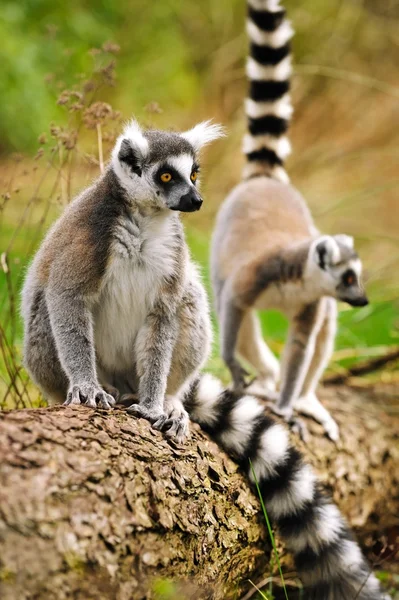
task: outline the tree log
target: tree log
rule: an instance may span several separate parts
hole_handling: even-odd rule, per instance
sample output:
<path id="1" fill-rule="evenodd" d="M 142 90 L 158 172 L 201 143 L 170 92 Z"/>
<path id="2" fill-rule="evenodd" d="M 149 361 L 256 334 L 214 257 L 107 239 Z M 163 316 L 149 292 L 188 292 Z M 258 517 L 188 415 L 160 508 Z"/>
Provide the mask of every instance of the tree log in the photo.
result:
<path id="1" fill-rule="evenodd" d="M 257 499 L 236 466 L 196 425 L 191 425 L 192 437 L 183 447 L 168 441 L 145 421 L 135 419 L 119 408 L 110 413 L 83 407 L 10 411 L 0 414 L 0 596 L 3 600 L 46 599 L 102 599 L 129 600 L 153 598 L 153 579 L 164 578 L 190 582 L 191 590 L 185 598 L 236 598 L 249 587 L 248 578 L 261 577 L 268 573 L 270 545 Z M 307 421 L 312 435 L 307 447 L 297 441 L 355 530 L 362 534 L 398 524 L 398 418 L 388 413 L 397 411 L 398 388 L 355 390 L 342 386 L 325 388 L 321 396 L 340 424 L 342 441 L 339 449 L 322 435 L 321 428 L 315 423 Z"/>

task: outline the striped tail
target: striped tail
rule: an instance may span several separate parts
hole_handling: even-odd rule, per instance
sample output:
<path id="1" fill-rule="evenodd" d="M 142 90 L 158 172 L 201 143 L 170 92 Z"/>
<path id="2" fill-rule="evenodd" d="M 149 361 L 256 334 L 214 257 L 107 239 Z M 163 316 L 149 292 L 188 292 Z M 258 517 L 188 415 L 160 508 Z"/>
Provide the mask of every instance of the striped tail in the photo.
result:
<path id="1" fill-rule="evenodd" d="M 247 30 L 250 42 L 250 48 L 247 66 L 247 74 L 249 81 L 249 96 L 246 101 L 246 113 L 248 120 L 248 133 L 244 136 L 243 149 L 248 161 L 243 172 L 244 178 L 264 175 L 286 182 L 290 181 L 284 167 L 284 161 L 291 151 L 290 143 L 286 134 L 293 109 L 290 101 L 291 49 L 290 40 L 293 34 L 290 23 L 285 17 L 285 10 L 279 6 L 279 0 L 248 0 L 248 11 Z"/>
<path id="2" fill-rule="evenodd" d="M 206 373 L 193 381 L 183 400 L 185 407 L 191 418 L 213 437 L 228 454 L 239 463 L 254 484 L 249 458 L 251 461 L 269 517 L 276 524 L 287 547 L 294 556 L 299 575 L 306 590 L 306 600 L 385 600 L 390 598 L 383 594 L 348 526 L 338 509 L 320 486 L 311 467 L 304 462 L 302 456 L 290 443 L 288 429 L 266 414 L 260 402 L 251 396 L 238 396 L 227 390 L 223 390 L 221 382 Z"/>

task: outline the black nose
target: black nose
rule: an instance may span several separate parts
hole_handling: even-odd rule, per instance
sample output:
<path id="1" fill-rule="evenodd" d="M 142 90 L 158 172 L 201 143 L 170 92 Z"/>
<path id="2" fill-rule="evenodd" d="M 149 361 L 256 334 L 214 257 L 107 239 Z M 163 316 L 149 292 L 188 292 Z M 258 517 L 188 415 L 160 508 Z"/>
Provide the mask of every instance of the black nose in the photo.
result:
<path id="1" fill-rule="evenodd" d="M 352 306 L 357 307 L 361 307 L 365 306 L 369 304 L 369 302 L 368 298 L 364 295 L 359 297 L 348 300 L 345 300 Z"/>
<path id="2" fill-rule="evenodd" d="M 365 306 L 369 304 L 369 301 L 367 297 L 366 296 L 362 296 L 364 297 L 359 298 L 357 306 L 361 306 L 361 307 Z"/>
<path id="3" fill-rule="evenodd" d="M 197 211 L 198 210 L 201 208 L 203 201 L 200 197 L 193 199 L 193 205 Z"/>
<path id="4" fill-rule="evenodd" d="M 182 196 L 178 205 L 176 209 L 183 212 L 191 212 L 199 210 L 203 202 L 199 194 L 194 190 Z"/>

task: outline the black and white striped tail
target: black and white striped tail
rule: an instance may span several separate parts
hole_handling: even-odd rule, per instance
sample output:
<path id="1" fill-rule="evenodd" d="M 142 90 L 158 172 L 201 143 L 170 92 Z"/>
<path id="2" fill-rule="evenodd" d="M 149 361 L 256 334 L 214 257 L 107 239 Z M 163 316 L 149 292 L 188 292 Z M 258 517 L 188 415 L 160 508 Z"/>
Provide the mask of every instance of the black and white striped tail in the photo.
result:
<path id="1" fill-rule="evenodd" d="M 292 107 L 290 98 L 291 52 L 290 42 L 293 32 L 290 23 L 285 17 L 285 10 L 279 6 L 279 0 L 248 0 L 248 13 L 247 28 L 250 44 L 250 48 L 247 66 L 247 74 L 249 81 L 249 96 L 246 101 L 246 113 L 248 120 L 248 133 L 244 136 L 243 149 L 248 161 L 244 169 L 244 178 L 262 175 L 273 177 L 287 183 L 289 179 L 284 167 L 284 161 L 291 151 L 290 143 L 286 134 L 292 113 Z"/>
<path id="2" fill-rule="evenodd" d="M 307 600 L 382 600 L 389 598 L 382 593 L 378 581 L 370 570 L 349 528 L 340 512 L 320 486 L 311 467 L 304 462 L 302 456 L 290 443 L 288 429 L 266 414 L 260 402 L 252 396 L 238 396 L 222 388 L 222 383 L 207 373 L 193 381 L 184 398 L 184 404 L 192 419 L 211 435 L 228 454 L 238 461 L 253 483 L 250 459 L 270 518 L 277 526 L 288 549 L 293 553 L 299 574 L 305 587 Z"/>

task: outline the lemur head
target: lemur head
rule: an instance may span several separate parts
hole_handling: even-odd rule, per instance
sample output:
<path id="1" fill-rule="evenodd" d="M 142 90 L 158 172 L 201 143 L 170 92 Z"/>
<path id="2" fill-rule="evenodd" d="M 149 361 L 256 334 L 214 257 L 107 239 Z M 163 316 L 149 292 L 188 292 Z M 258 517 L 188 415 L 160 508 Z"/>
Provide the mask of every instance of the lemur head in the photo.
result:
<path id="1" fill-rule="evenodd" d="M 321 236 L 314 241 L 311 248 L 311 261 L 316 264 L 318 282 L 319 282 L 325 294 L 332 296 L 353 306 L 364 306 L 368 304 L 368 300 L 361 281 L 362 265 L 361 261 L 354 249 L 353 238 L 346 235 L 342 234 L 333 236 Z"/>
<path id="2" fill-rule="evenodd" d="M 118 139 L 112 154 L 112 168 L 130 197 L 140 200 L 149 202 L 158 208 L 186 212 L 198 211 L 202 204 L 202 199 L 198 190 L 199 176 L 199 163 L 198 156 L 202 147 L 223 135 L 223 131 L 221 127 L 208 121 L 198 124 L 192 129 L 183 133 L 178 133 L 155 130 L 142 130 L 136 121 L 132 121 L 125 129 L 123 133 Z"/>

